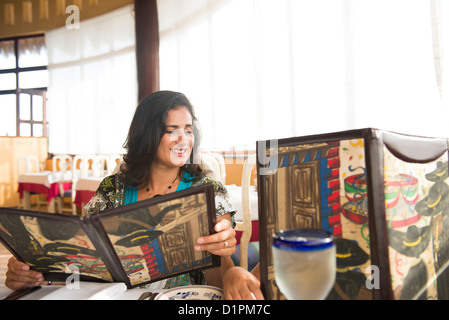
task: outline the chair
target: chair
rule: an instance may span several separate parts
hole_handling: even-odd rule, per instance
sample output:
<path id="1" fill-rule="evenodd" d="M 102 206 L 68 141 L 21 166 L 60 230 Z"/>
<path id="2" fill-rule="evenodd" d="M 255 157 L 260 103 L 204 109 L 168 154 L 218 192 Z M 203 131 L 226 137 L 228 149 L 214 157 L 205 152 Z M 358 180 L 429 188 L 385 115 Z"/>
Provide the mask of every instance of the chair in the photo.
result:
<path id="1" fill-rule="evenodd" d="M 61 171 L 65 172 L 66 171 L 71 170 L 73 160 L 72 156 L 63 154 L 59 154 L 61 155 L 54 155 L 52 161 L 53 172 L 54 171 Z"/>
<path id="2" fill-rule="evenodd" d="M 76 187 L 78 180 L 82 179 L 97 178 L 105 177 L 108 173 L 106 166 L 108 160 L 108 156 L 104 155 L 77 155 L 73 158 L 72 185 L 72 202 L 75 209 L 76 209 L 76 204 L 74 203 L 76 196 Z M 85 209 L 81 208 L 81 214 L 84 215 L 84 210 Z"/>
<path id="3" fill-rule="evenodd" d="M 54 155 L 52 161 L 53 172 L 60 172 L 65 173 L 71 171 L 72 173 L 69 180 L 65 180 L 58 182 L 59 190 L 59 195 L 56 200 L 58 208 L 58 212 L 61 213 L 65 212 L 70 213 L 76 215 L 76 207 L 73 202 L 74 199 L 72 194 L 73 186 L 69 189 L 65 191 L 64 184 L 73 181 L 73 176 L 74 172 L 73 167 L 73 157 L 69 155 L 62 154 L 58 155 Z M 70 208 L 66 208 L 64 205 L 64 199 L 70 198 Z"/>
<path id="4" fill-rule="evenodd" d="M 24 157 L 19 157 L 17 161 L 17 166 L 18 178 L 21 174 L 28 173 L 36 173 L 40 172 L 40 168 L 39 159 L 35 156 L 22 156 Z M 37 199 L 36 198 L 36 202 L 37 210 L 40 210 L 41 205 L 47 206 L 48 205 L 46 200 L 41 200 L 41 198 L 40 194 L 36 193 L 30 193 L 31 196 L 35 195 Z M 23 201 L 25 200 L 21 199 L 20 198 L 18 208 L 24 208 L 25 206 Z"/>
<path id="5" fill-rule="evenodd" d="M 35 156 L 25 156 L 18 158 L 17 163 L 18 175 L 22 174 L 23 173 L 35 173 L 40 172 L 39 159 Z"/>
<path id="6" fill-rule="evenodd" d="M 83 178 L 94 177 L 104 177 L 107 173 L 106 164 L 109 156 L 103 155 L 76 155 L 74 158 L 74 167 L 79 168 L 79 176 Z"/>
<path id="7" fill-rule="evenodd" d="M 253 167 L 256 163 L 256 154 L 252 154 L 247 157 L 244 163 L 242 175 L 242 221 L 236 221 L 236 226 L 234 229 L 237 231 L 242 231 L 242 235 L 240 241 L 240 266 L 243 268 L 248 269 L 248 248 L 251 237 L 252 231 L 251 215 L 250 190 L 250 184 L 251 172 Z"/>
<path id="8" fill-rule="evenodd" d="M 115 174 L 121 172 L 121 165 L 125 162 L 122 160 L 119 162 L 118 163 L 112 173 L 113 174 Z"/>
<path id="9" fill-rule="evenodd" d="M 122 155 L 118 154 L 111 154 L 113 155 L 108 155 L 106 161 L 107 170 L 107 174 L 110 175 L 119 171 L 117 167 L 122 163 L 123 157 Z"/>
<path id="10" fill-rule="evenodd" d="M 218 154 L 210 153 L 203 152 L 202 154 L 201 152 L 201 162 L 200 166 L 205 170 L 211 171 L 208 173 L 208 177 L 221 182 L 224 186 L 225 182 L 226 173 L 225 171 L 224 160 L 222 156 Z M 221 165 L 220 161 L 220 157 L 221 157 L 222 163 Z"/>
<path id="11" fill-rule="evenodd" d="M 219 165 L 220 170 L 219 179 L 224 186 L 226 182 L 226 169 L 225 165 L 224 158 L 221 154 L 217 153 L 211 153 L 211 154 L 217 161 Z"/>

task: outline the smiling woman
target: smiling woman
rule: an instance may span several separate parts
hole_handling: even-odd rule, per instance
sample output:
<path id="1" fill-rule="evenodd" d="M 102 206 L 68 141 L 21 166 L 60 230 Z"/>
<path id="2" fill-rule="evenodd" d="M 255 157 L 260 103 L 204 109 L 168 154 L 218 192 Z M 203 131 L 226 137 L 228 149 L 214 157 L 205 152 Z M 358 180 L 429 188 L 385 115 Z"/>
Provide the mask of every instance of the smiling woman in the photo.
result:
<path id="1" fill-rule="evenodd" d="M 151 94 L 141 101 L 136 110 L 130 128 L 126 142 L 124 146 L 127 152 L 123 158 L 124 162 L 121 167 L 121 173 L 106 178 L 100 185 L 96 193 L 86 207 L 86 211 L 90 213 L 133 203 L 160 195 L 174 192 L 209 183 L 213 184 L 215 192 L 215 202 L 217 222 L 215 226 L 215 234 L 198 238 L 193 250 L 198 251 L 206 250 L 221 257 L 221 267 L 205 271 L 201 270 L 171 278 L 155 285 L 166 288 L 188 285 L 208 284 L 224 286 L 224 274 L 234 266 L 230 256 L 234 253 L 236 244 L 235 233 L 232 227 L 235 209 L 230 202 L 226 189 L 220 182 L 208 178 L 195 157 L 198 151 L 200 142 L 200 136 L 193 106 L 183 93 L 168 91 L 159 91 Z M 241 273 L 250 274 L 246 270 L 242 269 Z"/>
<path id="2" fill-rule="evenodd" d="M 189 156 L 191 150 L 190 145 L 193 145 L 194 141 L 193 126 L 192 124 L 186 124 L 183 129 L 171 129 L 179 127 L 176 125 L 167 125 L 167 129 L 165 133 L 170 135 L 169 138 L 171 142 L 175 142 L 177 144 L 170 150 L 176 157 L 172 158 L 172 162 L 178 161 L 178 158 L 184 158 Z M 186 110 L 182 111 L 183 107 L 180 107 L 181 110 L 177 110 L 176 113 L 189 112 Z M 176 114 L 173 110 L 172 115 Z"/>
<path id="3" fill-rule="evenodd" d="M 124 157 L 124 164 L 121 169 L 126 182 L 144 190 L 149 187 L 153 194 L 164 193 L 168 186 L 172 186 L 175 191 L 185 171 L 194 176 L 201 172 L 196 157 L 200 142 L 200 134 L 197 124 L 194 110 L 189 100 L 181 93 L 166 91 L 160 91 L 150 95 L 141 101 L 132 120 L 128 136 L 124 146 L 128 153 Z M 155 180 L 162 185 L 154 185 Z M 197 179 L 204 177 L 202 173 Z M 174 181 L 176 177 L 180 179 Z"/>
<path id="4" fill-rule="evenodd" d="M 198 152 L 200 140 L 199 132 L 193 107 L 184 94 L 170 91 L 159 91 L 151 94 L 140 102 L 135 112 L 124 147 L 127 151 L 123 158 L 123 162 L 118 173 L 113 174 L 103 179 L 94 195 L 85 208 L 88 214 L 99 213 L 109 209 L 121 207 L 160 195 L 188 189 L 203 185 L 213 186 L 216 219 L 213 226 L 214 232 L 195 238 L 195 242 L 189 250 L 199 253 L 206 251 L 221 258 L 221 263 L 219 267 L 204 270 L 199 269 L 173 277 L 152 283 L 151 289 L 164 289 L 189 285 L 209 285 L 222 287 L 226 296 L 235 299 L 247 299 L 254 296 L 263 298 L 257 277 L 245 269 L 234 266 L 231 256 L 235 251 L 236 242 L 233 217 L 236 211 L 223 184 L 206 176 L 206 172 L 194 156 Z M 43 284 L 43 274 L 29 269 L 29 266 L 15 259 L 10 259 L 5 283 L 8 288 L 19 289 Z M 184 251 L 177 248 L 177 251 L 164 253 L 171 259 L 171 253 L 183 257 Z M 158 238 L 158 232 L 165 229 L 153 229 L 150 237 Z M 196 220 L 193 230 L 201 228 L 202 221 Z M 147 254 L 145 248 L 140 248 L 143 256 Z M 161 228 L 170 228 L 170 224 L 164 224 Z M 185 219 L 189 214 L 184 214 L 179 220 Z M 158 220 L 160 216 L 156 215 L 153 219 Z M 238 291 L 238 295 L 231 293 Z"/>
<path id="5" fill-rule="evenodd" d="M 192 117 L 187 107 L 183 106 L 180 106 L 168 111 L 166 119 L 166 129 L 164 130 L 164 134 L 160 142 L 157 153 L 158 153 L 158 158 L 167 161 L 165 165 L 178 167 L 184 165 L 189 158 L 195 141 L 193 131 Z"/>

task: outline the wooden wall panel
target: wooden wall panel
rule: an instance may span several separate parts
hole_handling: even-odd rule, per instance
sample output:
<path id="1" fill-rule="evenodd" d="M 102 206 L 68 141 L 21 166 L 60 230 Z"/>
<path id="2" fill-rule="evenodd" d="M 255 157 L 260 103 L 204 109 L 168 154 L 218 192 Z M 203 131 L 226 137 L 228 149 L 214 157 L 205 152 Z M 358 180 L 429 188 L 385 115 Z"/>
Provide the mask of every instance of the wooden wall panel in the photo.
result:
<path id="1" fill-rule="evenodd" d="M 47 138 L 42 138 L 0 137 L 0 207 L 14 207 L 18 205 L 19 197 L 17 190 L 18 186 L 17 182 L 18 178 L 17 171 L 17 159 L 23 156 L 36 155 L 41 163 L 46 162 L 48 152 L 47 147 Z"/>

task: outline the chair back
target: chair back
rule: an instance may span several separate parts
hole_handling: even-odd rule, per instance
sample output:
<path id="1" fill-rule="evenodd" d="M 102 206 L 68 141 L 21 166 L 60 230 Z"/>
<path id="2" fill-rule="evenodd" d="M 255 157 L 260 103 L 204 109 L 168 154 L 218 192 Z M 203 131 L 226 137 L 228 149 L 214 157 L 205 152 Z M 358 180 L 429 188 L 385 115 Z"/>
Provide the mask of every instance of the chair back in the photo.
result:
<path id="1" fill-rule="evenodd" d="M 203 170 L 208 171 L 207 176 L 212 179 L 219 181 L 221 181 L 220 177 L 221 177 L 220 169 L 220 165 L 216 158 L 210 153 L 201 153 L 201 163 L 200 165 Z"/>
<path id="2" fill-rule="evenodd" d="M 251 212 L 250 188 L 251 172 L 256 163 L 256 154 L 250 154 L 247 158 L 244 163 L 241 182 L 242 186 L 242 193 L 241 197 L 242 205 L 242 221 L 236 221 L 236 225 L 235 230 L 242 231 L 242 236 L 240 240 L 240 266 L 245 269 L 248 269 L 248 247 L 251 237 L 252 233 Z"/>
<path id="3" fill-rule="evenodd" d="M 224 186 L 226 182 L 226 169 L 225 165 L 224 158 L 221 154 L 213 152 L 214 153 L 210 153 L 216 160 L 218 162 L 220 170 L 219 175 L 219 180 Z"/>
<path id="4" fill-rule="evenodd" d="M 73 158 L 69 155 L 60 154 L 58 155 L 54 155 L 52 161 L 53 172 L 54 171 L 68 171 L 72 169 L 73 162 Z"/>
<path id="5" fill-rule="evenodd" d="M 119 171 L 119 167 L 118 166 L 122 163 L 123 157 L 122 155 L 118 154 L 113 154 L 108 156 L 107 157 L 106 163 L 107 167 L 107 174 L 110 175 Z"/>
<path id="6" fill-rule="evenodd" d="M 36 173 L 40 172 L 39 161 L 37 157 L 35 156 L 22 156 L 24 157 L 19 157 L 17 161 L 17 169 L 18 175 L 25 173 Z"/>
<path id="7" fill-rule="evenodd" d="M 102 177 L 106 175 L 106 165 L 107 157 L 100 155 L 75 155 L 73 162 L 73 169 L 79 168 L 79 175 L 75 175 L 81 178 L 96 177 Z"/>

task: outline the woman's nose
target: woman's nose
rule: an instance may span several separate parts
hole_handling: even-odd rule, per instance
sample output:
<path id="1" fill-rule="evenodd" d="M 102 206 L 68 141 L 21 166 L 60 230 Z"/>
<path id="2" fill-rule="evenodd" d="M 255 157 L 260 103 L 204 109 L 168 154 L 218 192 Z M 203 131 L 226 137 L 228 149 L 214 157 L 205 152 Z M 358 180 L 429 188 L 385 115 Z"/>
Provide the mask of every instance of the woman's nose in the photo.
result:
<path id="1" fill-rule="evenodd" d="M 179 129 L 175 129 L 171 134 L 171 141 L 176 141 L 177 143 L 185 141 L 187 141 L 188 136 L 185 130 Z"/>

